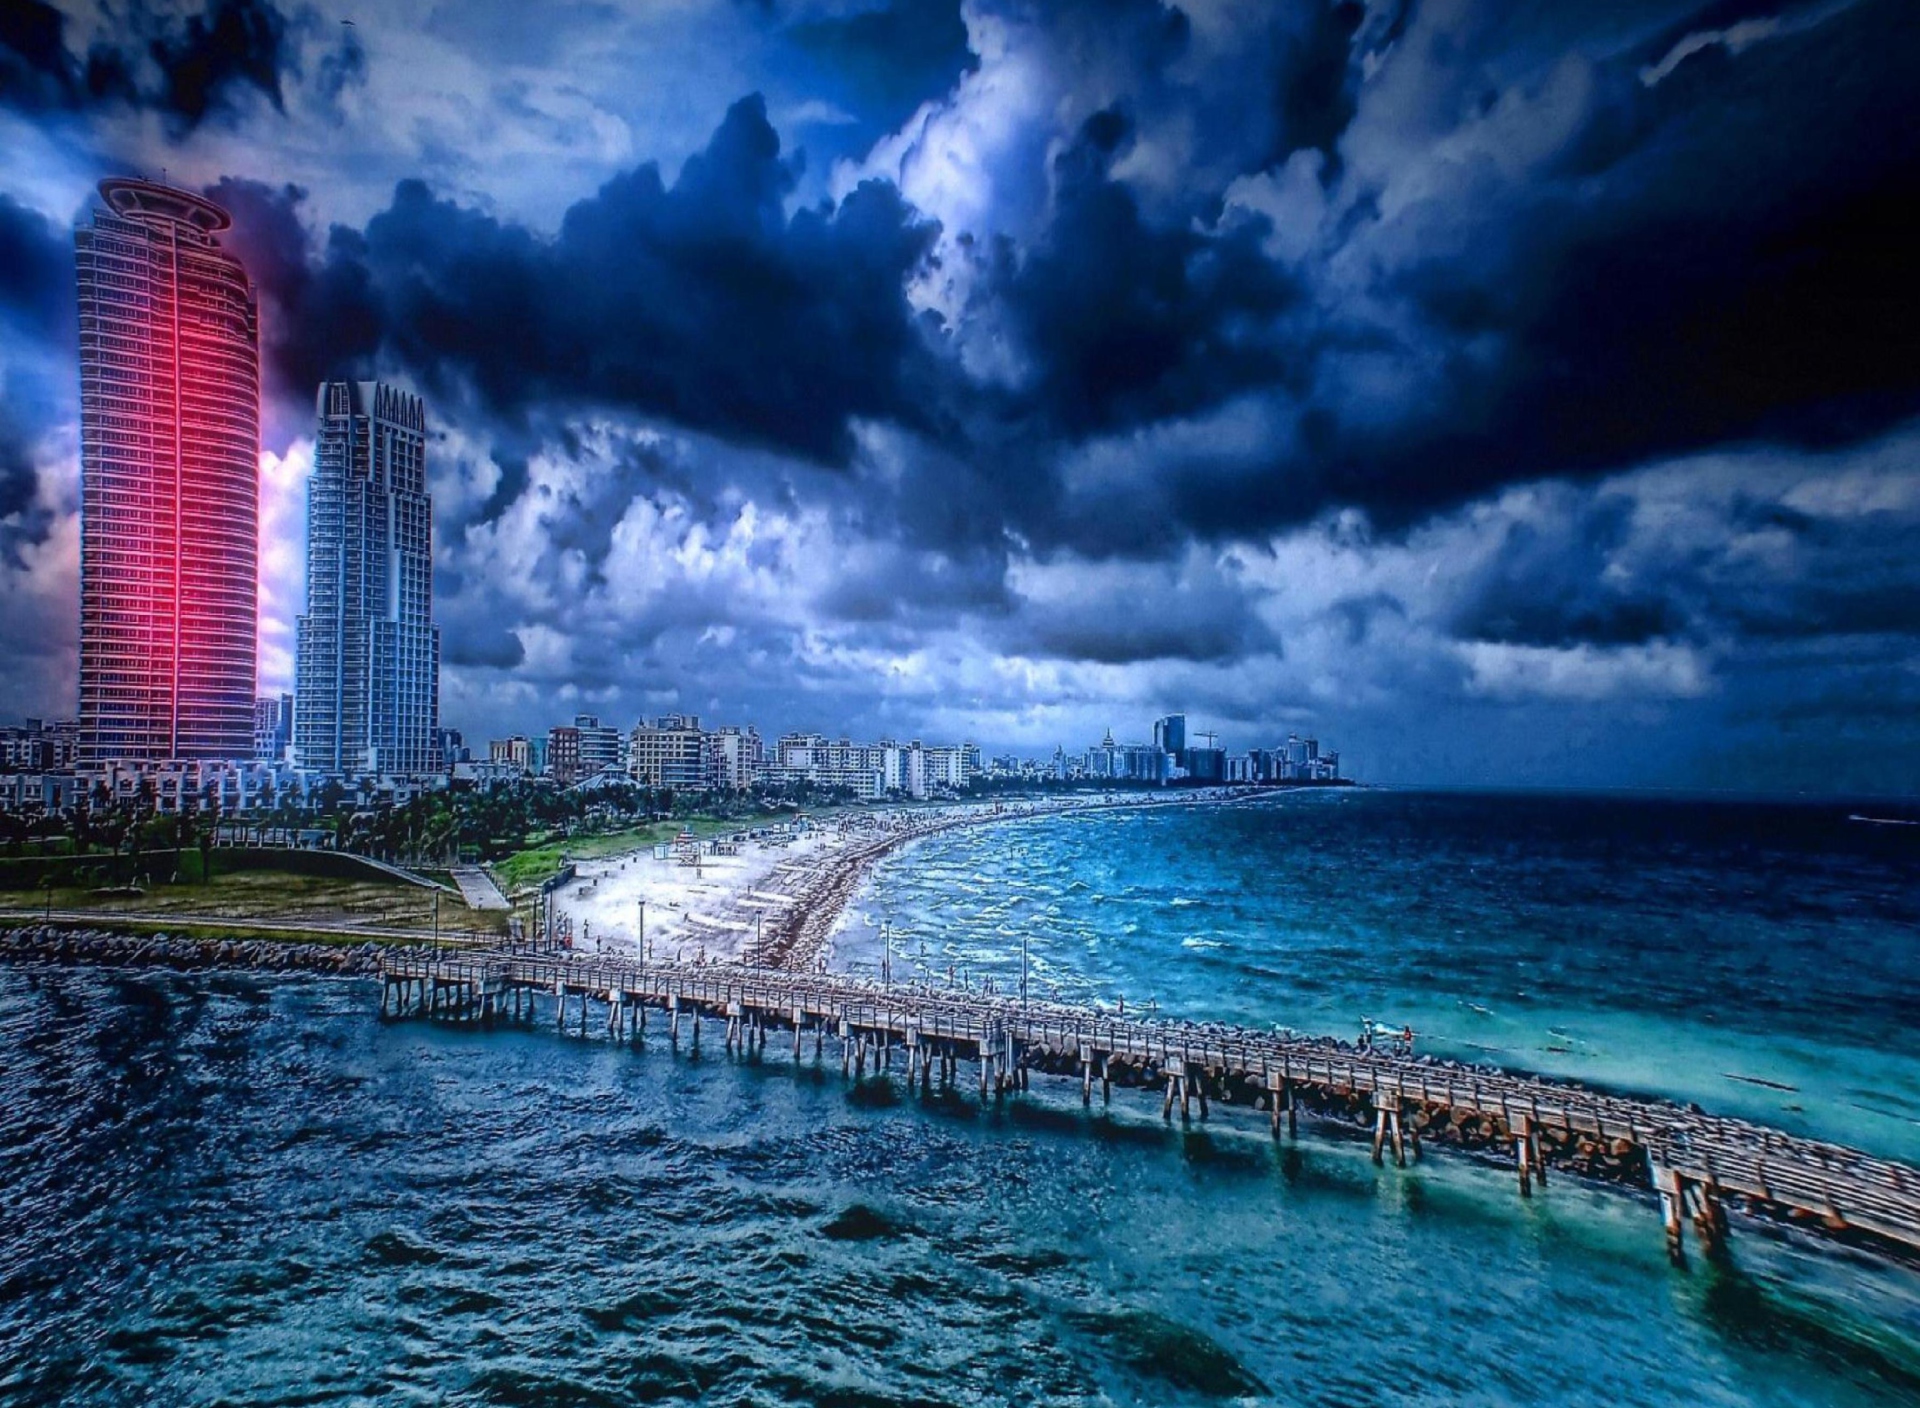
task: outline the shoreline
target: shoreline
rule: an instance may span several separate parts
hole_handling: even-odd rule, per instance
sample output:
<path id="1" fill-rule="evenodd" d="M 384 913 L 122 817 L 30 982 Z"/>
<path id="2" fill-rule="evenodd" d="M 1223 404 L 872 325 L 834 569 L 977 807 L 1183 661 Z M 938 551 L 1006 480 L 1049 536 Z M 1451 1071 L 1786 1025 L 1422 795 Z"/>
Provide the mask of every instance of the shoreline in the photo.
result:
<path id="1" fill-rule="evenodd" d="M 1294 789 L 1234 787 L 1165 795 L 1102 794 L 1098 799 L 1009 807 L 998 803 L 991 812 L 943 816 L 925 825 L 901 827 L 848 854 L 839 869 L 819 876 L 801 897 L 777 941 L 782 943 L 769 965 L 793 971 L 815 971 L 825 962 L 847 909 L 878 861 L 914 842 L 949 831 L 990 824 L 1154 808 L 1240 805 L 1287 795 Z"/>
<path id="2" fill-rule="evenodd" d="M 814 971 L 828 951 L 842 916 L 870 869 L 883 857 L 917 840 L 952 830 L 1029 819 L 1165 807 L 1235 805 L 1285 795 L 1294 789 L 1234 787 L 1147 793 L 1104 793 L 1052 799 L 935 804 L 926 808 L 862 808 L 809 823 L 806 829 L 732 841 L 724 834 L 705 837 L 684 851 L 676 844 L 637 848 L 576 863 L 573 874 L 552 892 L 556 915 L 574 924 L 573 941 L 577 952 L 664 958 L 694 964 L 744 962 L 791 971 Z"/>
<path id="3" fill-rule="evenodd" d="M 380 955 L 434 947 L 427 934 L 411 930 L 348 926 L 330 929 L 307 922 L 224 916 L 216 922 L 187 914 L 120 914 L 109 911 L 0 909 L 0 959 L 201 970 L 338 972 L 364 976 L 378 973 Z M 770 966 L 796 968 L 802 955 L 815 958 L 873 863 L 910 842 L 962 827 L 1057 816 L 1172 806 L 1226 805 L 1286 794 L 1280 790 L 1235 788 L 1170 794 L 1077 796 L 1052 802 L 947 804 L 895 812 L 864 810 L 837 817 L 831 831 L 822 825 L 797 893 L 769 905 L 759 884 L 775 866 L 744 867 L 735 886 L 719 885 L 727 866 L 704 857 L 694 884 L 707 884 L 704 870 L 714 864 L 723 872 L 708 889 L 708 899 L 718 890 L 721 904 L 783 910 L 779 925 L 764 925 L 766 939 L 805 932 L 811 947 L 795 951 L 790 937 Z M 636 861 L 651 861 L 640 849 L 581 863 L 577 884 L 595 885 Z M 707 963 L 741 962 L 743 954 L 716 943 Z M 477 947 L 450 930 L 441 946 L 446 951 Z M 609 951 L 634 948 L 629 937 L 615 933 Z M 648 933 L 657 935 L 649 908 Z M 696 896 L 683 894 L 677 908 Z M 763 952 L 775 958 L 771 941 Z"/>

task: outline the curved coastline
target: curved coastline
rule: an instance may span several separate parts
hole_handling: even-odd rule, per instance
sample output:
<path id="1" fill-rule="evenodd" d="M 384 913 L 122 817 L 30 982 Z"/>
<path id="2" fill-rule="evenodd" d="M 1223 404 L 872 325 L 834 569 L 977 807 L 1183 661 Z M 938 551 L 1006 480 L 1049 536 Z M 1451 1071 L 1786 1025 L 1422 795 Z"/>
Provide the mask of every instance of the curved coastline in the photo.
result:
<path id="1" fill-rule="evenodd" d="M 1171 807 L 1225 806 L 1269 800 L 1295 791 L 1234 787 L 1173 794 L 1151 794 L 1134 797 L 1108 793 L 1093 801 L 1078 799 L 1053 804 L 1037 803 L 958 812 L 936 812 L 929 821 L 878 822 L 875 838 L 859 841 L 821 866 L 797 898 L 798 902 L 775 931 L 763 954 L 763 964 L 801 973 L 818 969 L 844 912 L 877 862 L 914 842 L 954 830 L 1009 822 Z"/>
<path id="2" fill-rule="evenodd" d="M 821 858 L 777 935 L 781 948 L 764 953 L 763 967 L 811 973 L 859 887 L 880 860 L 916 841 L 951 830 L 1009 822 L 1174 806 L 1217 806 L 1269 800 L 1287 793 L 1224 788 L 1217 792 L 1066 801 L 1053 805 L 941 810 L 891 815 L 868 814 L 842 819 L 842 841 Z M 225 940 L 168 934 L 132 935 L 101 928 L 29 924 L 0 932 L 0 959 L 126 967 L 303 972 L 353 977 L 375 976 L 407 946 L 425 955 L 423 947 L 366 941 L 333 945 L 261 938 Z M 1614 1139 L 1543 1130 L 1539 1135 L 1539 1166 L 1645 1191 L 1650 1172 L 1643 1153 Z M 1477 1118 L 1456 1119 L 1438 1107 L 1411 1111 L 1409 1124 L 1430 1142 L 1483 1158 L 1500 1158 L 1512 1132 Z M 1302 1100 L 1303 1112 L 1321 1124 L 1351 1131 L 1377 1111 L 1358 1091 L 1333 1087 Z M 1532 1074 L 1524 1065 L 1507 1067 L 1423 1058 L 1420 1064 L 1437 1073 L 1498 1073 L 1529 1079 L 1537 1090 L 1627 1094 L 1623 1087 Z M 1260 1110 L 1267 1093 L 1247 1084 L 1246 1074 L 1223 1068 L 1192 1071 L 1188 1078 L 1202 1100 Z M 1026 1062 L 1035 1072 L 1071 1078 L 1077 1068 L 1067 1056 L 1038 1051 Z M 1165 1073 L 1122 1063 L 1112 1071 L 1113 1085 L 1155 1084 Z M 1683 1117 L 1701 1111 L 1654 1096 L 1641 1098 Z M 1335 1037 L 1308 1039 L 1331 1052 L 1353 1049 Z M 1763 1205 L 1742 1210 L 1769 1220 L 1788 1220 Z M 1847 1241 L 1851 1230 L 1842 1223 L 1830 1228 L 1810 1228 Z M 1833 1154 L 1852 1156 L 1858 1151 L 1832 1146 Z"/>

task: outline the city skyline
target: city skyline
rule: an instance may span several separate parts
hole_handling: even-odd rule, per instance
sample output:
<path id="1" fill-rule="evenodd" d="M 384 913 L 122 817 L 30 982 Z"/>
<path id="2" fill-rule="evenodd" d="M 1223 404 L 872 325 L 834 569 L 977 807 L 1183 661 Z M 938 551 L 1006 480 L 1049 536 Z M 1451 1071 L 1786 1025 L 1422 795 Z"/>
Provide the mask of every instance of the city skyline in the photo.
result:
<path id="1" fill-rule="evenodd" d="M 1902 791 L 1920 788 L 1913 539 L 1920 528 L 1920 392 L 1906 254 L 1919 139 L 1901 122 L 1912 43 L 1890 3 L 1735 8 L 1570 6 L 1526 19 L 1463 7 L 1042 7 L 897 1 L 842 10 L 727 5 L 566 11 L 534 46 L 482 5 L 459 27 L 401 4 L 341 25 L 259 3 L 241 28 L 152 13 L 119 30 L 91 5 L 27 6 L 39 28 L 0 35 L 0 136 L 17 155 L 0 181 L 0 382 L 0 717 L 66 717 L 78 693 L 81 419 L 72 242 L 103 176 L 146 171 L 233 212 L 224 240 L 260 290 L 262 366 L 258 693 L 293 687 L 314 389 L 327 378 L 379 379 L 428 400 L 444 718 L 474 736 L 676 711 L 873 736 L 965 737 L 1034 754 L 1182 705 L 1251 740 L 1321 733 L 1370 781 Z M 637 82 L 635 53 L 701 55 Z M 921 36 L 906 61 L 888 25 Z"/>

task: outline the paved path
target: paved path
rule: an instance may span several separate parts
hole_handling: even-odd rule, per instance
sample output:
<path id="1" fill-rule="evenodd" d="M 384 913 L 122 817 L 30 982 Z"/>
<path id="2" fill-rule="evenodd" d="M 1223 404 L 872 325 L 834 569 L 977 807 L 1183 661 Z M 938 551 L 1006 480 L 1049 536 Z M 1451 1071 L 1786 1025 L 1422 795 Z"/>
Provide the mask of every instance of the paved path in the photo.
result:
<path id="1" fill-rule="evenodd" d="M 451 868 L 450 873 L 469 909 L 487 911 L 511 911 L 511 904 L 488 873 L 483 868 L 463 866 Z"/>

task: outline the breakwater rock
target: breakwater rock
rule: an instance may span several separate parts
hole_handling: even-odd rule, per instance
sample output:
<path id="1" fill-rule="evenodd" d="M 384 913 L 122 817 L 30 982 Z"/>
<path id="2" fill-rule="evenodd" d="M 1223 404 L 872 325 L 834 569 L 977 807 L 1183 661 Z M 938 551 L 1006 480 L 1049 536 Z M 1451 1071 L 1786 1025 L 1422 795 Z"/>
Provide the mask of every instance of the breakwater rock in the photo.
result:
<path id="1" fill-rule="evenodd" d="M 95 964 L 128 967 L 162 967 L 181 971 L 215 969 L 283 972 L 300 971 L 356 976 L 376 976 L 385 950 L 381 944 L 339 945 L 254 938 L 222 939 L 120 932 L 104 929 L 38 925 L 0 931 L 0 960 Z"/>

